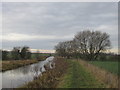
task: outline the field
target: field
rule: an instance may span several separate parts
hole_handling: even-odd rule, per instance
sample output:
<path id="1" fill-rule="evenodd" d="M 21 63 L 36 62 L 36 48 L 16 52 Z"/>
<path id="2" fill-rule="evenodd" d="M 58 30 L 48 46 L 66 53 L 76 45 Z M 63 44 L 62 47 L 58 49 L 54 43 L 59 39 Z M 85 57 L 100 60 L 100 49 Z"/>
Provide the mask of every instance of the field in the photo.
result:
<path id="1" fill-rule="evenodd" d="M 79 60 L 81 65 L 91 73 L 93 74 L 96 79 L 102 82 L 104 82 L 104 83 L 107 87 L 108 88 L 118 88 L 118 87 L 119 81 L 118 83 L 119 79 L 118 81 L 119 77 L 119 76 L 110 72 L 107 70 L 99 67 L 95 65 L 91 64 L 88 62 L 84 60 Z"/>
<path id="2" fill-rule="evenodd" d="M 1 63 L 3 64 L 0 64 L 0 71 L 4 71 L 14 69 L 22 66 L 27 65 L 34 63 L 37 63 L 39 61 L 37 60 L 13 60 L 9 61 L 4 61 L 0 62 Z M 1 67 L 1 65 L 2 65 L 2 66 Z"/>
<path id="3" fill-rule="evenodd" d="M 76 60 L 72 61 L 74 60 L 69 60 L 70 66 L 67 72 L 62 79 L 58 86 L 58 88 L 104 88 L 105 87 L 103 83 L 97 81 L 92 74 L 88 72 L 85 68 L 81 66 L 79 62 Z"/>
<path id="4" fill-rule="evenodd" d="M 31 58 L 31 59 L 35 59 L 42 61 L 40 60 L 45 60 L 46 58 L 50 56 L 54 56 L 54 54 L 46 53 L 32 53 Z M 40 59 L 38 59 L 38 58 L 39 58 Z"/>
<path id="5" fill-rule="evenodd" d="M 119 74 L 120 75 L 118 72 L 118 62 L 110 61 L 91 61 L 90 63 L 97 66 L 110 72 L 115 74 Z"/>

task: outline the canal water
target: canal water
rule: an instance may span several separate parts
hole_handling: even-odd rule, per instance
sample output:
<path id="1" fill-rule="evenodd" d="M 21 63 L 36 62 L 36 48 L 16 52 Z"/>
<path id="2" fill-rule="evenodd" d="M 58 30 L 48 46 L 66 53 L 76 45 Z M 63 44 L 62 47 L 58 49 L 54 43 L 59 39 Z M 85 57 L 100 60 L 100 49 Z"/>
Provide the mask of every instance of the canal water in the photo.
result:
<path id="1" fill-rule="evenodd" d="M 38 62 L 38 63 L 33 64 L 25 66 L 15 69 L 4 72 L 0 72 L 1 75 L 2 73 L 2 88 L 14 88 L 19 87 L 27 83 L 28 82 L 32 81 L 34 78 L 35 77 L 39 75 L 43 72 L 45 71 L 44 65 L 46 65 L 46 64 L 50 66 L 51 70 L 52 69 L 51 65 L 53 62 L 54 57 L 52 55 L 50 58 L 49 56 L 46 60 Z"/>

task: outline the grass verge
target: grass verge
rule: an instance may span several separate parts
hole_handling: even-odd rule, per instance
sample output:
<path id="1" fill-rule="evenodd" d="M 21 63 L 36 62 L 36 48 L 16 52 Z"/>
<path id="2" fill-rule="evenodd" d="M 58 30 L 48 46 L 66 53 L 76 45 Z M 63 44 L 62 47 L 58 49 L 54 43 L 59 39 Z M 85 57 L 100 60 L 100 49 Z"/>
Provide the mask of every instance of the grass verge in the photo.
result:
<path id="1" fill-rule="evenodd" d="M 61 82 L 58 84 L 57 88 L 103 88 L 106 87 L 102 84 L 104 83 L 99 82 L 95 79 L 93 75 L 87 71 L 85 70 L 87 69 L 83 68 L 77 60 L 69 60 L 68 63 L 70 64 L 69 68 L 67 72 L 64 76 L 65 77 L 61 78 Z"/>
<path id="2" fill-rule="evenodd" d="M 79 63 L 90 72 L 93 74 L 98 81 L 104 82 L 104 84 L 105 84 L 107 88 L 118 88 L 119 84 L 118 86 L 120 80 L 119 76 L 115 74 L 113 74 L 110 72 L 102 68 L 100 68 L 94 65 L 89 63 L 89 62 L 83 60 L 79 60 Z"/>
<path id="3" fill-rule="evenodd" d="M 0 62 L 3 64 L 0 64 L 0 71 L 5 71 L 17 68 L 23 66 L 31 64 L 36 63 L 39 61 L 37 60 L 12 60 L 10 61 L 4 61 Z"/>

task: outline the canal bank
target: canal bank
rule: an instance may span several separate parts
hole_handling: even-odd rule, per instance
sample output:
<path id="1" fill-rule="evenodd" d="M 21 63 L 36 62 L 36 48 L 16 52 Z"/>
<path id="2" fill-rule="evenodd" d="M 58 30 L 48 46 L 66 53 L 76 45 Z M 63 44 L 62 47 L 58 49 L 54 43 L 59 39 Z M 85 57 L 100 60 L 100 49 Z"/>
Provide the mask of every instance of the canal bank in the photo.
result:
<path id="1" fill-rule="evenodd" d="M 49 63 L 51 63 L 54 58 L 55 57 L 50 56 L 52 57 L 48 57 L 46 60 L 38 62 L 38 63 L 33 64 L 21 67 L 16 69 L 10 70 L 4 72 L 0 72 L 1 75 L 2 73 L 2 88 L 16 88 L 21 86 L 35 79 L 33 78 L 39 75 L 43 72 L 45 71 L 44 65 Z M 48 64 L 50 65 L 52 64 Z"/>
<path id="2" fill-rule="evenodd" d="M 35 63 L 38 63 L 40 61 L 36 60 L 12 60 L 10 61 L 1 61 L 0 64 L 0 71 L 4 72 L 10 70 L 18 68 L 23 66 L 28 65 Z"/>
<path id="3" fill-rule="evenodd" d="M 55 64 L 55 68 L 46 70 L 47 71 L 41 74 L 43 75 L 41 75 L 36 79 L 28 83 L 21 87 L 19 88 L 56 88 L 58 84 L 61 80 L 61 78 L 66 72 L 69 66 L 68 62 L 65 60 L 63 59 L 65 58 L 63 58 L 58 57 L 54 59 Z"/>

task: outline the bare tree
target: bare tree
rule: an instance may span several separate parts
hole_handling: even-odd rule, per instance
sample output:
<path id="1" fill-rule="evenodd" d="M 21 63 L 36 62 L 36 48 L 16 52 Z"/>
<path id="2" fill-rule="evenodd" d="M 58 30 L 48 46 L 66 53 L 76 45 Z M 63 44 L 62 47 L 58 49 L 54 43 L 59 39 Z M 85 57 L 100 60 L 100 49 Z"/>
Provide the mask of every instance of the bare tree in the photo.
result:
<path id="1" fill-rule="evenodd" d="M 57 43 L 59 44 L 55 47 L 56 51 L 57 54 L 63 57 L 67 57 L 68 58 L 73 57 L 74 53 L 76 52 L 75 43 L 71 40 L 72 41 L 68 41 Z"/>
<path id="2" fill-rule="evenodd" d="M 75 52 L 76 52 L 76 50 L 75 46 L 74 41 L 70 40 L 72 41 L 68 41 L 64 42 L 65 44 L 65 52 L 67 56 L 67 58 L 73 57 Z"/>
<path id="3" fill-rule="evenodd" d="M 29 49 L 29 47 L 25 46 L 23 47 L 14 47 L 11 53 L 12 55 L 12 59 L 16 60 L 23 59 L 30 59 L 31 57 L 31 53 Z"/>
<path id="4" fill-rule="evenodd" d="M 20 58 L 20 50 L 21 52 L 20 47 L 14 47 L 11 53 L 12 55 L 12 59 L 17 60 L 21 59 Z"/>
<path id="5" fill-rule="evenodd" d="M 69 41 L 61 42 L 58 43 L 56 47 L 55 45 L 56 53 L 60 56 L 69 58 L 72 57 L 77 57 L 75 56 L 82 58 L 84 58 L 90 60 L 95 60 L 98 56 L 101 53 L 107 49 L 109 49 L 111 45 L 110 41 L 109 36 L 107 33 L 103 33 L 99 31 L 92 31 L 86 30 L 88 31 L 83 31 L 76 34 L 73 40 Z"/>
<path id="6" fill-rule="evenodd" d="M 65 48 L 66 50 L 65 43 L 66 42 L 59 42 L 55 47 L 55 48 L 57 55 L 64 57 L 66 56 L 66 53 L 65 50 L 66 52 Z"/>
<path id="7" fill-rule="evenodd" d="M 102 33 L 99 31 L 82 31 L 84 32 L 80 32 L 76 34 L 74 40 L 77 46 L 77 50 L 86 57 L 87 55 L 87 59 L 92 60 L 96 59 L 100 52 L 102 52 L 109 48 L 111 44 L 109 39 L 109 35 L 106 33 Z"/>
<path id="8" fill-rule="evenodd" d="M 31 57 L 31 53 L 29 49 L 31 49 L 27 46 L 25 46 L 21 48 L 21 50 L 20 54 L 22 59 L 30 59 Z"/>
<path id="9" fill-rule="evenodd" d="M 2 51 L 1 55 L 2 53 L 2 60 L 8 60 L 10 58 L 8 56 L 9 52 L 5 50 L 0 50 L 1 53 Z"/>

